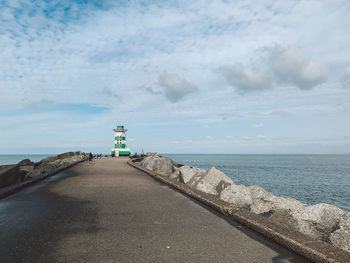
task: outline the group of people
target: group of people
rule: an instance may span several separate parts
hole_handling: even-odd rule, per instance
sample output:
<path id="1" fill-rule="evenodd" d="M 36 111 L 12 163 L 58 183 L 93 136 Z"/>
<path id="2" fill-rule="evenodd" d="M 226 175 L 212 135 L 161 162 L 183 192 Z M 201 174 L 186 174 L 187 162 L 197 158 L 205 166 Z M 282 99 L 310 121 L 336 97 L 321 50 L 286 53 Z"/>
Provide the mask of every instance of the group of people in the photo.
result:
<path id="1" fill-rule="evenodd" d="M 102 158 L 102 154 L 93 154 L 90 152 L 89 151 L 87 158 L 88 156 L 88 160 L 91 161 L 94 159 L 92 158 Z"/>

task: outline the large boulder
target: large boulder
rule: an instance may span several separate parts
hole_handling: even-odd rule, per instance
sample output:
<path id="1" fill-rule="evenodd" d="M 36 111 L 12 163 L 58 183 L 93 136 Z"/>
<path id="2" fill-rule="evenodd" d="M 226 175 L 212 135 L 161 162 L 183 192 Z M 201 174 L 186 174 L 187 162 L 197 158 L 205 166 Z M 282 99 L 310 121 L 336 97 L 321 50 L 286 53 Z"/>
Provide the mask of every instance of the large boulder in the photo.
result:
<path id="1" fill-rule="evenodd" d="M 251 186 L 248 186 L 250 194 L 252 200 L 252 204 L 250 208 L 251 212 L 258 214 L 261 214 L 270 213 L 274 211 L 274 205 L 273 200 L 274 196 L 263 188 L 259 186 L 255 185 Z"/>
<path id="2" fill-rule="evenodd" d="M 220 195 L 220 199 L 227 202 L 235 205 L 239 207 L 240 208 L 247 208 L 251 206 L 252 204 L 252 200 L 249 188 L 243 185 L 240 185 L 232 184 L 230 185 L 221 191 Z"/>
<path id="3" fill-rule="evenodd" d="M 25 176 L 27 174 L 33 171 L 35 167 L 34 164 L 32 165 L 25 165 L 19 166 L 19 167 L 21 174 Z"/>
<path id="4" fill-rule="evenodd" d="M 34 165 L 34 161 L 33 163 L 30 159 L 25 159 L 21 161 L 16 165 L 23 166 L 29 166 Z"/>
<path id="5" fill-rule="evenodd" d="M 350 252 L 350 212 L 346 212 L 340 219 L 339 224 L 339 229 L 338 229 L 332 233 L 331 234 L 329 238 L 330 241 L 333 245 L 338 247 L 349 252 Z"/>
<path id="6" fill-rule="evenodd" d="M 174 167 L 174 171 L 173 173 L 169 175 L 169 179 L 170 178 L 174 180 L 179 181 L 179 173 L 180 171 L 178 170 L 180 169 L 175 166 Z"/>
<path id="7" fill-rule="evenodd" d="M 179 171 L 179 181 L 185 184 L 187 184 L 194 176 L 198 176 L 200 177 L 205 174 L 205 171 L 199 168 L 193 168 L 186 165 L 184 165 L 178 169 Z"/>
<path id="8" fill-rule="evenodd" d="M 22 178 L 25 178 L 26 175 L 34 170 L 35 167 L 35 163 L 33 162 L 29 159 L 25 159 L 21 161 L 17 164 L 19 167 L 20 172 L 22 176 Z"/>
<path id="9" fill-rule="evenodd" d="M 153 170 L 154 162 L 160 157 L 156 156 L 147 156 L 149 157 L 145 157 L 140 163 L 140 165 L 146 168 L 146 169 Z"/>
<path id="10" fill-rule="evenodd" d="M 140 165 L 148 169 L 161 174 L 163 175 L 170 176 L 175 170 L 174 163 L 170 158 L 166 157 L 156 154 L 150 154 L 150 155 L 144 158 L 140 163 Z"/>
<path id="11" fill-rule="evenodd" d="M 287 198 L 283 197 L 273 196 L 272 199 L 273 205 L 273 209 L 276 211 L 281 210 L 285 210 L 289 213 L 291 214 L 294 211 L 296 211 L 304 208 L 303 204 L 297 200 L 292 198 Z"/>
<path id="12" fill-rule="evenodd" d="M 41 163 L 36 169 L 31 172 L 29 172 L 26 176 L 26 178 L 31 178 L 36 177 L 41 175 L 46 174 L 52 173 L 56 171 L 58 167 L 58 162 L 43 162 L 45 163 Z"/>
<path id="13" fill-rule="evenodd" d="M 296 200 L 295 199 L 275 196 L 272 197 L 273 209 L 267 213 L 271 222 L 278 225 L 278 224 L 283 225 L 288 225 L 288 227 L 297 231 L 298 231 L 298 226 L 297 221 L 293 218 L 292 214 L 293 212 L 304 208 L 303 204 Z M 271 214 L 268 213 L 270 212 Z"/>
<path id="14" fill-rule="evenodd" d="M 204 176 L 206 172 L 207 171 L 201 170 L 199 173 L 199 171 L 193 175 L 193 176 L 186 184 L 191 187 L 194 188 L 196 188 L 197 184 Z"/>
<path id="15" fill-rule="evenodd" d="M 211 167 L 200 179 L 196 184 L 196 189 L 201 191 L 207 193 L 215 195 L 219 195 L 223 189 L 229 185 L 233 184 L 233 181 L 225 174 L 221 171 L 216 169 L 215 167 Z"/>
<path id="16" fill-rule="evenodd" d="M 219 198 L 225 201 L 236 205 L 239 207 L 250 208 L 250 211 L 257 214 L 272 214 L 278 211 L 284 211 L 289 214 L 293 213 L 291 212 L 303 208 L 303 205 L 298 201 L 294 199 L 290 198 L 279 197 L 275 196 L 268 192 L 264 188 L 255 185 L 246 187 L 247 186 L 233 184 L 229 186 L 222 191 Z"/>
<path id="17" fill-rule="evenodd" d="M 23 177 L 21 173 L 18 165 L 4 165 L 6 166 L 2 166 L 0 170 L 0 188 L 1 188 L 15 184 L 21 182 L 23 179 Z"/>
<path id="18" fill-rule="evenodd" d="M 160 157 L 155 160 L 153 166 L 153 171 L 159 173 L 163 175 L 170 176 L 175 170 L 173 163 L 173 162 L 170 158 L 166 157 Z"/>
<path id="19" fill-rule="evenodd" d="M 59 159 L 61 159 L 57 156 L 52 156 L 45 158 L 40 161 L 40 165 L 44 163 L 48 163 L 53 162 Z"/>
<path id="20" fill-rule="evenodd" d="M 296 220 L 297 224 L 298 231 L 307 235 L 315 239 L 326 241 L 328 240 L 330 235 L 338 226 L 341 219 L 345 212 L 341 209 L 335 206 L 327 204 L 318 204 L 310 206 L 301 208 L 291 212 L 292 217 Z"/>
<path id="21" fill-rule="evenodd" d="M 253 201 L 252 208 L 251 206 L 251 211 L 257 214 L 272 212 L 278 210 L 286 210 L 293 211 L 297 209 L 304 207 L 300 202 L 294 199 L 290 198 L 279 197 L 275 196 L 267 191 L 263 188 L 259 186 L 254 185 L 248 187 L 250 191 L 251 197 Z"/>

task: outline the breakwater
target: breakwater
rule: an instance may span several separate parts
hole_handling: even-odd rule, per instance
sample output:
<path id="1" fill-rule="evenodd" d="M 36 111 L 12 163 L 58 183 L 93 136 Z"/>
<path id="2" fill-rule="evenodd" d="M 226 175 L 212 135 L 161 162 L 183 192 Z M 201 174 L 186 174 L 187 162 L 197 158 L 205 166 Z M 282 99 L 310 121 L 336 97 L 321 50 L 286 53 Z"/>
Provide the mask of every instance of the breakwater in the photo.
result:
<path id="1" fill-rule="evenodd" d="M 60 154 L 56 156 L 52 156 L 45 158 L 38 162 L 34 162 L 29 159 L 25 159 L 16 164 L 8 165 L 0 165 L 0 198 L 4 197 L 25 187 L 65 169 L 86 159 L 86 155 L 79 151 L 75 152 L 68 152 Z"/>
<path id="2" fill-rule="evenodd" d="M 151 152 L 144 157 L 133 160 L 133 164 L 159 177 L 196 198 L 241 222 L 316 262 L 348 262 L 350 249 L 349 245 L 350 213 L 330 204 L 319 204 L 311 206 L 305 206 L 295 199 L 275 196 L 258 186 L 245 186 L 235 184 L 227 175 L 213 167 L 206 171 L 175 163 L 169 158 Z"/>
<path id="3" fill-rule="evenodd" d="M 283 154 L 279 155 L 275 154 L 166 154 L 164 155 L 179 163 L 200 168 L 206 170 L 213 166 L 222 171 L 228 176 L 237 184 L 241 184 L 246 186 L 253 185 L 258 185 L 276 196 L 290 197 L 296 199 L 305 205 L 312 205 L 320 203 L 326 203 L 334 205 L 342 209 L 350 211 L 350 154 Z"/>

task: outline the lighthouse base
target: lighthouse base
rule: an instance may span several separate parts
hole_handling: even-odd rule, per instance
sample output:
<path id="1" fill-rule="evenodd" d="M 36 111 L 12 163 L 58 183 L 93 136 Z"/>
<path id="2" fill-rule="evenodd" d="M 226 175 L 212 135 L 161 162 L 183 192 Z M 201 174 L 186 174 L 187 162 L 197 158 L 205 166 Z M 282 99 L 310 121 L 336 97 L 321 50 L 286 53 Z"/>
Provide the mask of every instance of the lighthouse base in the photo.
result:
<path id="1" fill-rule="evenodd" d="M 125 149 L 126 150 L 119 150 L 113 149 L 111 153 L 112 158 L 113 157 L 124 156 L 130 156 L 131 152 L 130 151 Z"/>

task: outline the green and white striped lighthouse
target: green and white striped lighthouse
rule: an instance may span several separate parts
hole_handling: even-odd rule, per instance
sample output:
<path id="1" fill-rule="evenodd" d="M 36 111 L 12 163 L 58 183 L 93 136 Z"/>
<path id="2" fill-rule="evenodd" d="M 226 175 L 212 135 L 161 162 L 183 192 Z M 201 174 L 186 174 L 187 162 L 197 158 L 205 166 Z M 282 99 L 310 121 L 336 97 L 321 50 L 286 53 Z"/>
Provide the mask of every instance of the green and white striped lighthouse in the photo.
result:
<path id="1" fill-rule="evenodd" d="M 113 129 L 115 133 L 115 142 L 114 149 L 112 149 L 112 156 L 129 156 L 130 154 L 130 150 L 126 145 L 126 135 L 127 129 L 124 128 L 124 126 L 117 126 L 117 128 L 115 129 Z"/>

